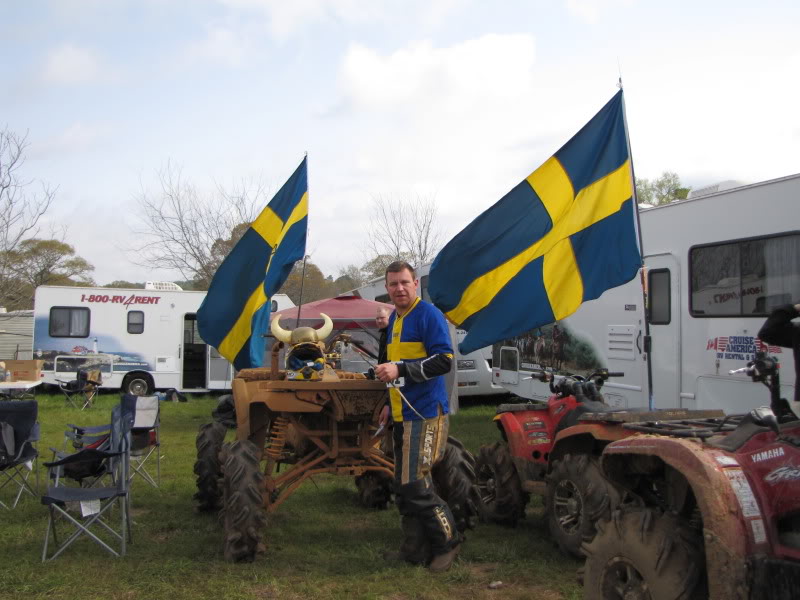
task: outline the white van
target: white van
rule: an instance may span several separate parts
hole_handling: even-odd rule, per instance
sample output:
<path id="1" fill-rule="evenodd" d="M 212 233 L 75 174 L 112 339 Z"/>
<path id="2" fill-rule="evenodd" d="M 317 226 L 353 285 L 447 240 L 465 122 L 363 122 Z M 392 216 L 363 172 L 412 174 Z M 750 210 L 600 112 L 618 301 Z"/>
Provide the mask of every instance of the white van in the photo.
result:
<path id="1" fill-rule="evenodd" d="M 150 393 L 154 390 L 171 388 L 188 392 L 230 389 L 233 373 L 230 363 L 199 337 L 196 314 L 207 292 L 185 291 L 175 284 L 167 282 L 148 282 L 144 289 L 127 289 L 92 287 L 39 286 L 35 295 L 33 348 L 34 358 L 44 360 L 43 382 L 51 384 L 74 379 L 79 368 L 94 368 L 102 370 L 102 387 L 138 394 Z M 276 294 L 272 300 L 272 311 L 295 306 L 285 294 Z"/>

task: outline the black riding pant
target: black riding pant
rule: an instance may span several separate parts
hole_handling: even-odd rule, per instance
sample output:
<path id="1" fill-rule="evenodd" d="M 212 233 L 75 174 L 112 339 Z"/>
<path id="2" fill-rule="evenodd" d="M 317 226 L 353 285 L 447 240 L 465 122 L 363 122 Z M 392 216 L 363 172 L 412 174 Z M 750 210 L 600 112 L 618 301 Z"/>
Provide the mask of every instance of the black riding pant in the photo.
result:
<path id="1" fill-rule="evenodd" d="M 400 422 L 394 425 L 393 434 L 395 465 L 395 478 L 396 500 L 399 511 L 402 516 L 418 519 L 424 528 L 425 536 L 430 544 L 433 555 L 443 554 L 459 543 L 460 539 L 451 510 L 445 501 L 435 491 L 431 474 L 432 467 L 442 458 L 446 446 L 449 424 L 448 415 L 440 415 L 430 419 Z"/>

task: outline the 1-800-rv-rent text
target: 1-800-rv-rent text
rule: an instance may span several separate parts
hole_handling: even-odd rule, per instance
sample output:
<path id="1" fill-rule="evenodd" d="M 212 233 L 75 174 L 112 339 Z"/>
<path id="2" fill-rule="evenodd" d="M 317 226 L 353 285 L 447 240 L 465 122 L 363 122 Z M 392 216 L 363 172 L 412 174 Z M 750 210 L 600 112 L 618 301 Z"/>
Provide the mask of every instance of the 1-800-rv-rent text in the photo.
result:
<path id="1" fill-rule="evenodd" d="M 195 392 L 230 389 L 233 371 L 229 362 L 200 338 L 197 328 L 196 313 L 205 297 L 205 292 L 187 291 L 172 283 L 148 282 L 144 289 L 130 289 L 39 286 L 35 298 L 33 352 L 34 358 L 44 360 L 43 382 L 56 385 L 59 380 L 73 380 L 78 369 L 97 369 L 101 371 L 103 388 L 117 389 L 136 394 L 149 393 L 156 389 L 174 388 L 180 391 Z M 276 293 L 271 310 L 275 311 L 294 306 L 288 296 Z"/>

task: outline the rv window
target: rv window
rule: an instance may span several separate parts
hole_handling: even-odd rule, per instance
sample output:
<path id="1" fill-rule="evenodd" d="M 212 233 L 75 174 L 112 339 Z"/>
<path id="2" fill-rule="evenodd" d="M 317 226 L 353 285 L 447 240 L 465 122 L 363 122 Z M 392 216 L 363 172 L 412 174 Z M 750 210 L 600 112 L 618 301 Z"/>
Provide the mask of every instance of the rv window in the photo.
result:
<path id="1" fill-rule="evenodd" d="M 648 272 L 648 288 L 649 320 L 652 325 L 666 325 L 670 323 L 671 319 L 671 295 L 670 272 L 668 269 L 653 270 Z"/>
<path id="2" fill-rule="evenodd" d="M 777 306 L 791 302 L 800 295 L 800 234 L 793 233 L 777 236 L 743 240 L 692 248 L 690 252 L 690 311 L 694 317 L 742 316 L 766 316 Z"/>
<path id="3" fill-rule="evenodd" d="M 518 350 L 515 348 L 502 347 L 500 353 L 500 370 L 518 371 Z"/>
<path id="4" fill-rule="evenodd" d="M 273 299 L 271 302 L 271 312 L 277 312 L 278 310 L 278 305 L 277 301 Z"/>
<path id="5" fill-rule="evenodd" d="M 127 314 L 127 332 L 131 334 L 142 334 L 144 330 L 144 311 L 129 311 Z"/>
<path id="6" fill-rule="evenodd" d="M 78 307 L 52 307 L 50 311 L 49 326 L 49 335 L 52 337 L 89 337 L 90 311 L 88 308 Z"/>
<path id="7" fill-rule="evenodd" d="M 187 314 L 184 318 L 184 342 L 187 344 L 203 344 L 205 343 L 200 336 L 195 314 Z"/>

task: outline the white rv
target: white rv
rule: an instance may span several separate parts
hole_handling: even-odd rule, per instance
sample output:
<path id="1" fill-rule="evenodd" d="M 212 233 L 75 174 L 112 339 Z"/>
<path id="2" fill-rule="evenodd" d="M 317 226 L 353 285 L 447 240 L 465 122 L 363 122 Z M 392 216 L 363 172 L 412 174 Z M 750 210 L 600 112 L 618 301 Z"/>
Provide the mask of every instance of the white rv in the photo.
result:
<path id="1" fill-rule="evenodd" d="M 144 289 L 132 289 L 43 286 L 37 288 L 35 298 L 33 352 L 34 358 L 44 360 L 43 381 L 49 385 L 74 378 L 79 368 L 93 368 L 102 370 L 102 387 L 140 394 L 170 388 L 190 392 L 230 389 L 233 371 L 229 362 L 200 338 L 195 315 L 207 293 L 196 291 L 184 291 L 174 283 L 148 282 Z M 286 295 L 276 294 L 272 301 L 272 311 L 280 310 L 294 305 Z"/>
<path id="2" fill-rule="evenodd" d="M 477 396 L 508 395 L 508 391 L 492 381 L 492 348 L 487 346 L 465 355 L 461 355 L 456 346 L 456 375 L 459 397 Z M 382 302 L 391 303 L 384 284 L 384 277 L 379 277 L 351 293 L 366 299 Z M 430 264 L 426 264 L 414 270 L 420 282 L 419 287 L 419 292 L 423 300 L 430 302 L 430 297 L 428 293 L 428 284 Z M 466 335 L 466 331 L 455 328 L 455 342 L 460 343 Z"/>
<path id="3" fill-rule="evenodd" d="M 530 377 L 530 369 L 540 368 L 586 375 L 600 366 L 625 375 L 610 379 L 603 389 L 608 403 L 620 407 L 719 409 L 731 414 L 769 403 L 768 390 L 741 374 L 729 375 L 729 371 L 745 366 L 757 351 L 765 351 L 781 360 L 782 395 L 793 404 L 795 380 L 792 350 L 765 345 L 756 335 L 773 307 L 800 300 L 800 174 L 693 197 L 640 212 L 651 340 L 647 340 L 642 282 L 640 277 L 585 304 L 569 318 L 495 345 L 493 380 L 521 397 L 542 400 L 551 395 L 547 386 Z M 800 414 L 800 406 L 791 406 L 796 414 Z"/>

